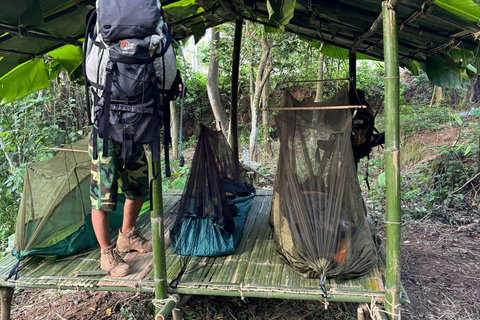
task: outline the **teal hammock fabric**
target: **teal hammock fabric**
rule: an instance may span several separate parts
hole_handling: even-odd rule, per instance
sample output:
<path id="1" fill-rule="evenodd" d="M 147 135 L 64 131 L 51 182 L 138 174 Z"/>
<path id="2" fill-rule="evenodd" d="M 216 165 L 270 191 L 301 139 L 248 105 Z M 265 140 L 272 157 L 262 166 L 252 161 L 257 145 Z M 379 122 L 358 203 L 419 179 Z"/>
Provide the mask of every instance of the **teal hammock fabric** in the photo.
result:
<path id="1" fill-rule="evenodd" d="M 180 230 L 177 234 L 170 233 L 170 237 L 173 251 L 177 254 L 187 256 L 219 256 L 233 253 L 240 242 L 242 237 L 245 224 L 255 193 L 255 190 L 251 195 L 244 197 L 237 197 L 228 201 L 236 207 L 238 211 L 237 215 L 233 218 L 234 224 L 234 229 L 230 234 L 213 222 L 211 218 L 184 217 Z"/>

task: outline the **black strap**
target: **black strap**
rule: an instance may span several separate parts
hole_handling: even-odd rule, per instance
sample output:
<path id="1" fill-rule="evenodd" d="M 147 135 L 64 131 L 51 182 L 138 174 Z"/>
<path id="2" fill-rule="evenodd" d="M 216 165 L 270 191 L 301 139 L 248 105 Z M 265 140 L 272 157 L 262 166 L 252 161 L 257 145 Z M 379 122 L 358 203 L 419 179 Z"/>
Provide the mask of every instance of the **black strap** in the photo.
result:
<path id="1" fill-rule="evenodd" d="M 151 142 L 152 156 L 152 161 L 155 162 L 160 160 L 159 151 L 159 124 L 158 126 L 159 120 L 159 115 L 158 115 L 160 108 L 161 101 L 159 92 L 154 67 L 152 62 L 148 66 L 148 70 L 149 72 L 155 101 L 153 109 L 153 122 L 155 126 L 153 129 L 154 130 L 153 134 L 153 138 Z"/>
<path id="2" fill-rule="evenodd" d="M 125 125 L 123 128 L 123 135 L 122 148 L 121 157 L 123 158 L 124 162 L 124 167 L 128 160 L 132 154 L 133 150 L 133 141 L 134 133 L 133 126 L 129 125 Z"/>
<path id="3" fill-rule="evenodd" d="M 164 133 L 164 153 L 165 163 L 166 177 L 170 177 L 171 175 L 169 160 L 169 146 L 171 142 L 170 121 L 170 110 L 169 101 L 165 99 L 163 101 L 163 107 L 164 111 L 163 111 Z"/>
<path id="4" fill-rule="evenodd" d="M 367 187 L 368 191 L 370 191 L 370 187 L 368 178 L 369 174 L 368 176 L 368 171 L 369 165 L 370 155 L 367 155 L 367 160 L 366 171 L 364 180 L 365 180 Z"/>
<path id="5" fill-rule="evenodd" d="M 115 63 L 111 61 L 109 61 L 106 68 L 106 75 L 105 88 L 103 96 L 104 98 L 104 102 L 102 110 L 103 114 L 101 118 L 102 124 L 101 128 L 103 132 L 101 132 L 103 140 L 103 157 L 108 157 L 108 144 L 110 124 L 109 118 L 110 116 L 110 106 L 112 90 L 113 75 Z"/>
<path id="6" fill-rule="evenodd" d="M 88 126 L 93 124 L 91 117 L 91 106 L 89 94 L 89 83 L 86 72 L 86 60 L 87 50 L 89 35 L 93 29 L 97 16 L 96 10 L 93 8 L 88 19 L 86 29 L 83 47 L 83 58 L 82 56 L 83 64 L 82 69 L 83 73 L 85 86 L 86 102 L 86 107 L 88 114 Z"/>
<path id="7" fill-rule="evenodd" d="M 99 159 L 98 158 L 98 130 L 96 126 L 94 125 L 92 129 L 92 158 L 95 160 Z"/>
<path id="8" fill-rule="evenodd" d="M 165 54 L 172 42 L 172 38 L 168 30 L 169 29 L 165 29 L 165 33 L 166 41 L 165 45 L 162 44 L 162 51 L 161 49 L 160 53 L 156 53 L 152 56 L 155 58 L 163 56 Z"/>

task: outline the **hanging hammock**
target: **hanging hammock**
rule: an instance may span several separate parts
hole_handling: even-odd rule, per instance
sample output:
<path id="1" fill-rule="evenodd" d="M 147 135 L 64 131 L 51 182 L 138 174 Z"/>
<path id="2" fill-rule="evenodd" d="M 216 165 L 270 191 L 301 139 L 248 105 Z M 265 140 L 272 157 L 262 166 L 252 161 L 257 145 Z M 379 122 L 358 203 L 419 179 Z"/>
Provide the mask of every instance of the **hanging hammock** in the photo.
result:
<path id="1" fill-rule="evenodd" d="M 173 251 L 178 254 L 189 256 L 218 256 L 232 253 L 240 242 L 243 233 L 243 229 L 255 192 L 251 182 L 246 173 L 240 166 L 238 160 L 229 146 L 222 132 L 218 131 L 213 131 L 202 125 L 198 139 L 186 188 L 179 206 L 176 222 L 170 230 L 170 235 Z"/>
<path id="2" fill-rule="evenodd" d="M 344 278 L 356 277 L 368 273 L 377 262 L 376 248 L 372 236 L 371 226 L 366 217 L 366 212 L 357 177 L 351 142 L 352 114 L 350 109 L 305 110 L 305 107 L 336 106 L 351 106 L 346 88 L 344 88 L 331 99 L 316 103 L 302 103 L 296 100 L 286 91 L 280 107 L 294 107 L 298 110 L 279 111 L 276 120 L 280 137 L 280 152 L 270 220 L 274 233 L 277 250 L 284 261 L 296 271 L 307 277 L 318 278 L 322 276 Z"/>

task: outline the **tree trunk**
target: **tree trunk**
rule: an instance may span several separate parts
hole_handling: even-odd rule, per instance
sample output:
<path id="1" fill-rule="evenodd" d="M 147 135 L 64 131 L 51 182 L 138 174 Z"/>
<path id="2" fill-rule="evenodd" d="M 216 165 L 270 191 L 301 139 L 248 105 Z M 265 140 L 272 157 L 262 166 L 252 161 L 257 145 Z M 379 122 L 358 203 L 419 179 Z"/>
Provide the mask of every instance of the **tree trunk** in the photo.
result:
<path id="1" fill-rule="evenodd" d="M 324 66 L 323 67 L 324 61 L 324 56 L 320 51 L 318 61 L 317 76 L 317 80 L 323 80 Z M 323 83 L 324 82 L 320 81 L 318 83 L 317 81 L 315 102 L 319 102 L 322 100 L 323 96 L 324 88 Z"/>
<path id="2" fill-rule="evenodd" d="M 221 103 L 220 98 L 218 87 L 218 70 L 219 66 L 218 61 L 216 55 L 217 44 L 220 38 L 220 34 L 216 28 L 212 28 L 211 31 L 210 59 L 209 66 L 208 75 L 206 83 L 208 96 L 212 109 L 216 122 L 216 126 L 217 130 L 222 130 L 225 136 L 228 137 L 228 131 L 229 125 L 227 116 L 224 108 Z"/>
<path id="3" fill-rule="evenodd" d="M 180 111 L 175 108 L 175 102 L 170 100 L 171 125 L 172 137 L 172 153 L 173 159 L 178 159 L 179 157 L 179 112 Z"/>
<path id="4" fill-rule="evenodd" d="M 5 142 L 3 138 L 1 136 L 0 139 L 0 146 L 3 151 L 4 151 L 5 158 L 6 158 L 11 169 L 16 168 L 17 166 L 14 161 L 10 154 L 5 150 Z"/>
<path id="5" fill-rule="evenodd" d="M 250 133 L 249 145 L 250 161 L 257 161 L 257 146 L 258 126 L 259 108 L 260 100 L 263 88 L 268 79 L 269 75 L 272 70 L 272 66 L 268 64 L 271 47 L 264 35 L 264 37 L 261 40 L 262 50 L 262 54 L 260 62 L 258 68 L 255 83 L 255 89 L 253 99 L 253 103 L 251 106 L 252 120 L 251 135 Z"/>
<path id="6" fill-rule="evenodd" d="M 441 87 L 436 87 L 436 104 L 438 107 L 443 99 L 443 91 Z"/>
<path id="7" fill-rule="evenodd" d="M 340 60 L 337 60 L 336 71 L 337 75 L 337 79 L 341 78 L 340 77 L 339 75 L 340 69 Z M 339 91 L 339 87 L 340 83 L 339 81 L 336 81 L 336 86 L 337 92 Z"/>
<path id="8" fill-rule="evenodd" d="M 269 81 L 269 76 L 266 83 L 264 86 L 262 94 L 262 109 L 263 109 L 262 113 L 263 133 L 264 149 L 266 153 L 270 156 L 273 154 L 269 132 L 269 112 L 268 108 L 269 88 L 270 88 Z"/>

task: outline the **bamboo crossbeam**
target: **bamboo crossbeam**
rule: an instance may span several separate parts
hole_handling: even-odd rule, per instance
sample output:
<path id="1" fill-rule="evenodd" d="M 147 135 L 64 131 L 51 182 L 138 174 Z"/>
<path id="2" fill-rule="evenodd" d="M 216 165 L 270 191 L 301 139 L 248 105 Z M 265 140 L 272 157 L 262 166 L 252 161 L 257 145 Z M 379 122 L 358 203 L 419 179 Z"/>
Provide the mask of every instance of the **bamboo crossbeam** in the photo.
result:
<path id="1" fill-rule="evenodd" d="M 73 152 L 88 153 L 88 150 L 72 149 L 65 148 L 51 147 L 45 147 L 43 148 L 47 150 L 62 151 L 69 151 Z"/>
<path id="2" fill-rule="evenodd" d="M 309 107 L 286 107 L 280 108 L 282 107 L 276 108 L 269 108 L 265 110 L 274 111 L 278 111 L 285 110 L 283 111 L 302 110 L 324 110 L 345 109 L 363 109 L 368 107 L 365 105 L 345 105 L 343 106 L 329 106 Z"/>

